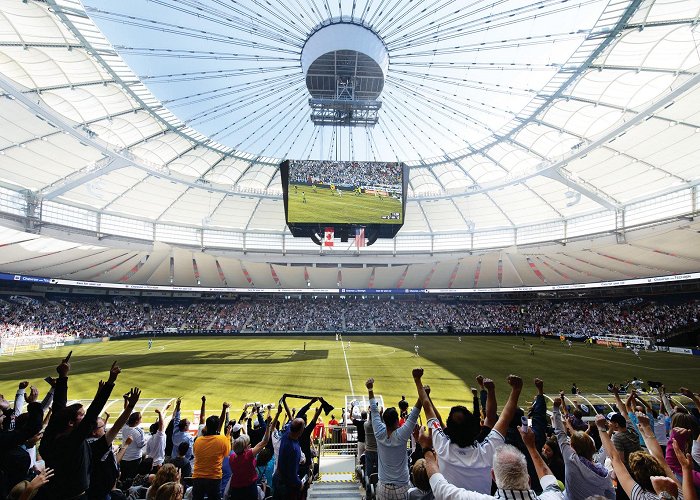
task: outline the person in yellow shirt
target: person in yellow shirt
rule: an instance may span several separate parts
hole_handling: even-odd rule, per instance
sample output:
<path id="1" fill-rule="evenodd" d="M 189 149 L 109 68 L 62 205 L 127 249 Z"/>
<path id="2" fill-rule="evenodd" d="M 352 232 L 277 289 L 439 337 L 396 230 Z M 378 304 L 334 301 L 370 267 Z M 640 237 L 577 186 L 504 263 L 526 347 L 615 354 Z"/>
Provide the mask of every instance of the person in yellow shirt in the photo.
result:
<path id="1" fill-rule="evenodd" d="M 222 460 L 230 454 L 231 448 L 230 438 L 220 434 L 222 418 L 218 416 L 211 416 L 206 419 L 204 435 L 196 439 L 194 445 L 193 491 L 192 496 L 193 500 L 204 500 L 205 496 L 210 500 L 220 500 L 222 473 Z M 222 412 L 222 416 L 230 405 L 224 402 Z"/>

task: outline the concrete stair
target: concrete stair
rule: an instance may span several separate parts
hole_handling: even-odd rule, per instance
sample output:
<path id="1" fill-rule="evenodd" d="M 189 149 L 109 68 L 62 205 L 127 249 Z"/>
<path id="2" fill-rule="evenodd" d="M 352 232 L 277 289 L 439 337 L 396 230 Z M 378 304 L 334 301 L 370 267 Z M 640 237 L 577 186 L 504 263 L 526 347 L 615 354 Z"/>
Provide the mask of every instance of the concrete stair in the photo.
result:
<path id="1" fill-rule="evenodd" d="M 362 496 L 357 482 L 327 482 L 322 480 L 312 484 L 307 496 L 307 500 L 319 500 L 323 499 L 334 500 L 360 500 Z"/>

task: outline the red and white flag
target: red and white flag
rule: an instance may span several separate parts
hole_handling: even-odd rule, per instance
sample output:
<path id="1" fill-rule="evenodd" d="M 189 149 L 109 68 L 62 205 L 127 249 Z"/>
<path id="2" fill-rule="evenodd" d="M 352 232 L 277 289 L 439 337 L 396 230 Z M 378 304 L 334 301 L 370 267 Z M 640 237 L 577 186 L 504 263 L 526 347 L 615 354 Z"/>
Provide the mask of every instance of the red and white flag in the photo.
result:
<path id="1" fill-rule="evenodd" d="M 333 247 L 334 245 L 334 228 L 332 227 L 325 227 L 325 232 L 323 246 L 326 247 Z"/>

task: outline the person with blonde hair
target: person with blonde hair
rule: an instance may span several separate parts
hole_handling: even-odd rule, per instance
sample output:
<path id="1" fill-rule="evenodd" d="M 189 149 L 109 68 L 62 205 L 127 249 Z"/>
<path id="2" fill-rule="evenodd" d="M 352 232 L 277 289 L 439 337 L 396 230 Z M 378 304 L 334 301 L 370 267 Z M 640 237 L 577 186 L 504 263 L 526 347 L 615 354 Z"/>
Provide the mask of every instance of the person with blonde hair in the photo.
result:
<path id="1" fill-rule="evenodd" d="M 155 495 L 154 500 L 182 500 L 184 496 L 184 488 L 180 482 L 167 482 L 161 485 Z"/>
<path id="2" fill-rule="evenodd" d="M 176 468 L 173 464 L 168 463 L 163 465 L 157 472 L 153 481 L 147 492 L 146 497 L 147 500 L 151 500 L 155 499 L 160 487 L 166 483 L 175 482 L 180 482 L 180 470 Z"/>
<path id="3" fill-rule="evenodd" d="M 229 461 L 231 472 L 231 478 L 228 487 L 228 498 L 232 500 L 256 500 L 258 497 L 258 486 L 257 488 L 258 475 L 256 467 L 256 457 L 261 450 L 263 450 L 269 441 L 271 431 L 276 425 L 283 406 L 280 404 L 277 412 L 271 424 L 267 426 L 263 439 L 252 448 L 249 435 L 243 434 L 235 439 L 232 445 L 234 454 L 229 457 Z"/>

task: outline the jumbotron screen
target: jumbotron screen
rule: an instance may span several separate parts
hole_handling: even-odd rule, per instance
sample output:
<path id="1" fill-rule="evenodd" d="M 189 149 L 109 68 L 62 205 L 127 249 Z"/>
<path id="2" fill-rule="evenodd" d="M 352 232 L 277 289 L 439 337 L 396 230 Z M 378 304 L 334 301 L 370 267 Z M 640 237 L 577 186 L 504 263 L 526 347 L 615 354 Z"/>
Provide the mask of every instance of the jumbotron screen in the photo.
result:
<path id="1" fill-rule="evenodd" d="M 404 164 L 397 162 L 326 161 L 314 160 L 287 160 L 281 164 L 288 224 L 393 224 L 402 225 L 404 216 Z"/>

